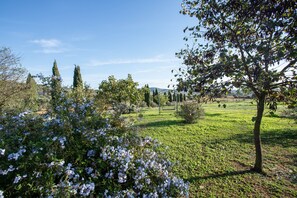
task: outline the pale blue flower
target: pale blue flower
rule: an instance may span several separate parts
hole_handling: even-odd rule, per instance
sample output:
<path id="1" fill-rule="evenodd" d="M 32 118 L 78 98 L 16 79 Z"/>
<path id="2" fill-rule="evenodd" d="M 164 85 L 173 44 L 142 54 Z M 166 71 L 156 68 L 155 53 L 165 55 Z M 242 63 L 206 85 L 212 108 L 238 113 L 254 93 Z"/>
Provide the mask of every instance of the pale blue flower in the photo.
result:
<path id="1" fill-rule="evenodd" d="M 11 160 L 18 160 L 18 158 L 22 156 L 24 152 L 25 154 L 26 150 L 27 149 L 22 148 L 16 153 L 12 153 L 8 155 L 8 158 L 9 162 Z"/>
<path id="2" fill-rule="evenodd" d="M 5 153 L 5 149 L 0 149 L 0 155 L 4 155 Z"/>
<path id="3" fill-rule="evenodd" d="M 4 198 L 4 193 L 1 189 L 0 192 L 0 198 Z"/>
<path id="4" fill-rule="evenodd" d="M 89 167 L 85 168 L 85 170 L 89 176 L 93 171 L 94 169 L 92 167 Z"/>
<path id="5" fill-rule="evenodd" d="M 118 181 L 119 183 L 123 183 L 126 182 L 127 178 L 127 175 L 125 173 L 119 172 L 118 175 Z"/>
<path id="6" fill-rule="evenodd" d="M 89 196 L 92 191 L 94 191 L 95 187 L 95 184 L 94 183 L 90 183 L 88 184 L 83 184 L 80 188 L 80 195 L 85 196 Z"/>
<path id="7" fill-rule="evenodd" d="M 22 178 L 21 176 L 16 176 L 13 183 L 15 184 L 19 182 Z"/>
<path id="8" fill-rule="evenodd" d="M 95 151 L 93 150 L 89 150 L 87 154 L 88 157 L 94 157 L 95 155 Z"/>

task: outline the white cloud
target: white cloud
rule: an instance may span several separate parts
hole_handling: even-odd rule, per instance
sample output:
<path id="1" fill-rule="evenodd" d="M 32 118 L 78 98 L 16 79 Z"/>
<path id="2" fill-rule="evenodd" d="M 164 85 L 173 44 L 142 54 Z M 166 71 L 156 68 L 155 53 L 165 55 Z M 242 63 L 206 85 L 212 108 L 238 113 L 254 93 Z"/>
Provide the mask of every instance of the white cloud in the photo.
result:
<path id="1" fill-rule="evenodd" d="M 41 50 L 35 50 L 34 52 L 38 53 L 49 54 L 54 54 L 61 53 L 65 52 L 65 49 L 51 49 L 45 48 Z"/>
<path id="2" fill-rule="evenodd" d="M 89 64 L 86 65 L 91 66 L 96 66 L 113 65 L 130 64 L 138 64 L 155 63 L 160 63 L 173 62 L 177 61 L 175 59 L 165 58 L 161 56 L 157 56 L 155 57 L 148 58 L 134 59 L 121 59 L 111 60 L 105 61 L 91 60 Z"/>
<path id="3" fill-rule="evenodd" d="M 55 48 L 61 46 L 61 42 L 59 40 L 55 39 L 36 39 L 38 40 L 34 40 L 31 42 L 37 44 L 43 48 Z"/>
<path id="4" fill-rule="evenodd" d="M 42 49 L 35 50 L 35 52 L 40 53 L 49 54 L 58 53 L 62 53 L 66 51 L 67 51 L 64 47 L 63 49 L 63 44 L 60 40 L 54 39 L 35 39 L 37 40 L 32 40 L 31 43 L 33 43 L 39 46 Z"/>

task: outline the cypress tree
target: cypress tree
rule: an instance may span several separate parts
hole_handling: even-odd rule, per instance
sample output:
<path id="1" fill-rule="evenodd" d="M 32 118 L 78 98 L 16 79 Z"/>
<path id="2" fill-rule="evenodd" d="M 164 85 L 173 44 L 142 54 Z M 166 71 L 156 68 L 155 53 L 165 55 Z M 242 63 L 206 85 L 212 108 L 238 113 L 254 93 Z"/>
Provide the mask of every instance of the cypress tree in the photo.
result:
<path id="1" fill-rule="evenodd" d="M 83 86 L 83 82 L 80 70 L 80 67 L 77 65 L 76 64 L 74 69 L 73 84 L 73 89 L 78 89 L 82 90 Z"/>
<path id="2" fill-rule="evenodd" d="M 155 92 L 153 92 L 153 100 L 157 105 L 159 101 L 158 100 L 158 91 L 156 87 Z"/>
<path id="3" fill-rule="evenodd" d="M 150 91 L 149 86 L 147 83 L 145 86 L 145 94 L 144 92 L 145 101 L 148 107 L 150 106 Z"/>
<path id="4" fill-rule="evenodd" d="M 168 91 L 168 101 L 171 102 L 172 102 L 172 96 L 171 91 Z"/>
<path id="5" fill-rule="evenodd" d="M 27 78 L 26 81 L 26 87 L 28 88 L 26 96 L 24 101 L 25 105 L 25 107 L 30 108 L 28 109 L 36 110 L 37 106 L 37 100 L 38 96 L 37 89 L 37 84 L 36 82 L 30 73 L 29 73 Z"/>
<path id="6" fill-rule="evenodd" d="M 181 102 L 183 102 L 183 94 L 181 92 L 179 95 L 180 99 L 178 100 Z"/>
<path id="7" fill-rule="evenodd" d="M 176 93 L 174 91 L 173 96 L 173 101 L 176 101 Z"/>
<path id="8" fill-rule="evenodd" d="M 51 103 L 55 111 L 56 105 L 57 107 L 59 102 L 60 96 L 62 91 L 61 78 L 56 61 L 56 59 L 53 64 L 52 71 L 51 91 Z"/>

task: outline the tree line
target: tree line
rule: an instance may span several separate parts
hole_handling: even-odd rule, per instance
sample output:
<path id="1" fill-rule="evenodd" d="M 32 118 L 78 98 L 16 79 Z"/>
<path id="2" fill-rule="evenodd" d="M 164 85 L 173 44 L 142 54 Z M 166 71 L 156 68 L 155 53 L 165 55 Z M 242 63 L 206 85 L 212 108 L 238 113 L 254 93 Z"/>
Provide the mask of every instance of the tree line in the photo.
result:
<path id="1" fill-rule="evenodd" d="M 11 109 L 22 111 L 23 110 L 31 110 L 35 111 L 48 108 L 50 104 L 55 110 L 60 102 L 61 94 L 69 94 L 70 97 L 83 101 L 83 98 L 92 96 L 103 110 L 113 109 L 116 104 L 121 104 L 125 107 L 123 112 L 130 112 L 139 107 L 151 107 L 171 105 L 175 102 L 181 102 L 185 101 L 187 97 L 185 93 L 180 93 L 169 90 L 161 92 L 156 88 L 151 90 L 148 84 L 140 88 L 138 83 L 134 81 L 131 74 L 128 74 L 127 79 L 117 79 L 113 76 L 109 76 L 107 80 L 103 80 L 99 85 L 97 90 L 93 90 L 87 85 L 83 81 L 79 65 L 74 65 L 73 78 L 73 85 L 69 88 L 63 89 L 62 80 L 56 60 L 54 60 L 52 68 L 52 75 L 49 77 L 45 77 L 41 75 L 32 75 L 29 73 L 25 79 L 26 71 L 20 64 L 20 58 L 13 54 L 13 52 L 8 48 L 2 48 L 0 51 L 1 66 L 0 70 L 1 72 L 0 89 L 2 93 L 0 97 L 0 111 Z M 37 79 L 42 83 L 37 84 Z M 66 89 L 68 93 L 64 93 Z"/>

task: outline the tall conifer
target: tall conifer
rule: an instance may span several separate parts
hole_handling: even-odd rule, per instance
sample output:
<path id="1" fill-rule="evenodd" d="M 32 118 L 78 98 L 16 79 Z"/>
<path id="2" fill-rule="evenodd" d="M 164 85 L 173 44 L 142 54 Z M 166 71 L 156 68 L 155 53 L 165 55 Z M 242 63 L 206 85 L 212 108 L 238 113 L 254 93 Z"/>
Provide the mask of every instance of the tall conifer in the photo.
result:
<path id="1" fill-rule="evenodd" d="M 24 102 L 25 103 L 25 107 L 30 109 L 31 110 L 36 110 L 37 108 L 37 100 L 38 96 L 37 89 L 37 84 L 36 82 L 30 73 L 29 73 L 27 78 L 26 81 L 26 85 L 28 89 L 26 95 Z"/>
<path id="2" fill-rule="evenodd" d="M 83 82 L 80 70 L 80 67 L 77 65 L 76 64 L 74 69 L 73 84 L 73 88 L 76 89 L 82 89 L 83 87 Z"/>
<path id="3" fill-rule="evenodd" d="M 52 104 L 54 111 L 59 102 L 60 96 L 62 91 L 61 78 L 56 61 L 56 59 L 53 64 L 52 71 L 51 91 L 51 104 Z"/>
<path id="4" fill-rule="evenodd" d="M 145 86 L 145 94 L 144 92 L 145 101 L 148 107 L 150 106 L 150 91 L 149 86 L 147 83 Z"/>
<path id="5" fill-rule="evenodd" d="M 168 91 L 168 101 L 171 102 L 172 102 L 172 96 L 171 91 Z"/>

